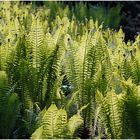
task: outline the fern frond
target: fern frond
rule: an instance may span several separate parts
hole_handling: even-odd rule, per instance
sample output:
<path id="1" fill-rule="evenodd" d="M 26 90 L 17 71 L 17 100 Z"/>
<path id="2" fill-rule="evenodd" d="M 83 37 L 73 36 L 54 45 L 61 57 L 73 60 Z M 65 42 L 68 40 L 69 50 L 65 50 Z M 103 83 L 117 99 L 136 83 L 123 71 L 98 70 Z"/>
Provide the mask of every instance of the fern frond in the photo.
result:
<path id="1" fill-rule="evenodd" d="M 40 58 L 42 46 L 44 46 L 43 42 L 44 40 L 44 34 L 42 24 L 39 20 L 40 19 L 36 19 L 34 18 L 32 23 L 31 30 L 29 33 L 29 36 L 28 34 L 26 39 L 28 43 L 28 47 L 31 51 L 32 58 L 31 62 L 32 60 L 32 64 L 34 68 L 38 68 L 40 65 Z"/>
<path id="2" fill-rule="evenodd" d="M 43 130 L 42 137 L 45 138 L 54 138 L 55 136 L 55 130 L 54 132 L 55 126 L 55 118 L 57 114 L 58 110 L 55 104 L 52 104 L 48 109 L 46 113 L 44 115 L 42 119 L 43 126 Z"/>
<path id="3" fill-rule="evenodd" d="M 135 84 L 139 84 L 140 82 L 140 64 L 138 60 L 134 59 L 132 63 L 132 77 L 134 81 Z"/>
<path id="4" fill-rule="evenodd" d="M 42 139 L 43 126 L 42 126 L 38 128 L 37 127 L 36 131 L 32 134 L 31 139 Z"/>
<path id="5" fill-rule="evenodd" d="M 123 83 L 124 91 L 126 91 L 126 92 L 122 98 L 122 108 L 124 109 L 123 118 L 123 135 L 124 133 L 123 137 L 126 138 L 130 137 L 133 138 L 138 138 L 140 137 L 138 129 L 139 131 L 140 127 L 139 121 L 140 117 L 140 110 L 139 101 L 140 103 L 139 87 L 132 83 L 132 79 L 131 79 L 127 80 L 127 81 Z"/>
<path id="6" fill-rule="evenodd" d="M 67 119 L 67 114 L 65 110 L 66 109 L 60 109 L 57 113 L 55 120 L 55 126 L 54 130 L 55 134 L 54 137 L 59 138 L 66 138 L 69 136 L 67 136 L 69 129 L 68 131 L 68 127 L 67 122 L 68 124 Z"/>
<path id="7" fill-rule="evenodd" d="M 121 109 L 120 106 L 120 104 L 117 96 L 113 91 L 108 93 L 107 94 L 104 101 L 103 102 L 102 110 L 103 114 L 104 121 L 106 129 L 107 129 L 108 135 L 109 137 L 114 138 L 121 138 L 122 134 L 122 125 L 121 118 L 122 114 L 120 113 L 122 113 L 120 109 Z"/>
<path id="8" fill-rule="evenodd" d="M 55 84 L 58 79 L 59 81 L 59 76 L 61 72 L 60 69 L 61 71 L 61 65 L 64 58 L 65 49 L 64 47 L 64 43 L 62 39 L 62 37 L 58 39 L 61 39 L 58 42 L 58 43 L 54 48 L 52 52 L 49 56 L 47 60 L 46 69 L 45 75 L 46 77 L 46 90 L 47 88 L 44 100 L 44 104 L 46 104 L 46 102 L 48 102 L 48 106 L 51 102 L 52 100 L 53 102 L 53 98 L 56 93 L 53 89 L 55 88 L 53 87 L 57 84 Z"/>
<path id="9" fill-rule="evenodd" d="M 72 116 L 69 121 L 68 124 L 69 129 L 71 134 L 69 135 L 74 136 L 75 133 L 78 128 L 83 124 L 83 120 L 81 116 L 79 114 L 75 114 L 77 115 Z"/>
<path id="10" fill-rule="evenodd" d="M 71 119 L 68 119 L 67 114 L 65 110 L 66 109 L 58 109 L 55 104 L 53 104 L 48 108 L 47 112 L 45 108 L 39 115 L 38 118 L 37 126 L 38 124 L 39 128 L 35 130 L 36 131 L 32 134 L 32 138 L 35 139 L 38 134 L 39 136 L 39 138 L 58 138 L 75 138 L 76 136 L 74 134 L 79 127 L 83 124 L 83 120 L 79 113 L 78 113 L 70 118 Z"/>
<path id="11" fill-rule="evenodd" d="M 13 93 L 13 89 L 8 86 L 7 77 L 6 73 L 4 71 L 0 71 L 0 130 L 1 128 L 0 136 L 3 138 L 9 138 L 12 131 L 15 126 L 16 121 L 17 117 L 19 114 L 19 99 L 17 94 L 15 93 Z"/>

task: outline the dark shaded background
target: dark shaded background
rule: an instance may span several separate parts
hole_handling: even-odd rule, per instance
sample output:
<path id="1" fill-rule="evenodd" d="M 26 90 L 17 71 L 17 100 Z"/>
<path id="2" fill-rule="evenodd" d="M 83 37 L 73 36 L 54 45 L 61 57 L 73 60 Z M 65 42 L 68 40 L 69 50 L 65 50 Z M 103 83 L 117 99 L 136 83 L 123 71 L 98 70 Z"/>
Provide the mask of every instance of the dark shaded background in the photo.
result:
<path id="1" fill-rule="evenodd" d="M 116 1 L 89 1 L 88 3 L 87 1 L 87 5 L 89 2 L 89 4 L 96 5 L 103 5 L 108 8 L 111 7 L 116 6 L 119 2 L 122 7 L 121 12 L 120 14 L 122 18 L 121 17 L 120 25 L 125 33 L 125 38 L 126 42 L 128 40 L 134 40 L 135 36 L 139 33 L 140 33 L 140 1 L 123 1 L 125 2 L 121 1 L 122 2 Z M 64 3 L 71 5 L 75 5 L 73 4 L 77 2 L 75 2 L 66 2 Z"/>
<path id="2" fill-rule="evenodd" d="M 138 1 L 84 1 L 84 3 L 86 3 L 88 7 L 90 5 L 88 4 L 95 5 L 102 5 L 106 7 L 106 8 L 110 8 L 117 5 L 118 3 L 120 4 L 122 8 L 121 9 L 121 14 L 120 12 L 121 20 L 119 26 L 121 26 L 123 30 L 125 33 L 125 41 L 131 40 L 135 40 L 134 39 L 137 34 L 139 34 L 140 30 L 140 2 Z M 79 1 L 63 1 L 63 3 L 70 6 L 71 7 L 75 5 L 75 4 L 81 2 Z M 38 6 L 43 6 L 44 4 L 44 2 L 42 1 L 35 1 L 37 2 L 33 2 Z M 29 3 L 29 1 L 26 1 L 26 3 Z"/>
<path id="3" fill-rule="evenodd" d="M 125 1 L 120 2 L 116 1 L 117 2 L 111 1 L 105 1 L 103 2 L 99 1 L 101 2 L 96 1 L 96 2 L 91 1 L 88 3 L 91 3 L 93 5 L 98 4 L 102 4 L 106 7 L 110 7 L 115 6 L 118 4 L 116 3 L 120 3 L 121 7 L 122 5 L 121 13 L 120 13 L 122 17 L 120 22 L 120 26 L 122 26 L 122 28 L 125 33 L 125 38 L 126 42 L 128 40 L 134 40 L 135 36 L 140 33 L 140 1 Z"/>

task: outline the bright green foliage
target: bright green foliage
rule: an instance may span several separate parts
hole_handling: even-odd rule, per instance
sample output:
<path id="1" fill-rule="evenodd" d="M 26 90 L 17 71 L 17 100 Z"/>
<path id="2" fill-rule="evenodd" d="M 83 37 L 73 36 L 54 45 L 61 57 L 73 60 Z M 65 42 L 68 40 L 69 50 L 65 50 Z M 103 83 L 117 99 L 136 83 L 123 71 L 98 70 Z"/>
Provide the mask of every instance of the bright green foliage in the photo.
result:
<path id="1" fill-rule="evenodd" d="M 49 110 L 44 109 L 42 113 L 41 111 L 41 115 L 40 113 L 38 119 L 39 122 L 37 123 L 40 127 L 36 129 L 36 130 L 32 135 L 32 139 L 38 139 L 36 138 L 43 139 L 41 138 L 45 139 L 60 138 L 74 138 L 74 134 L 77 129 L 83 124 L 83 120 L 80 115 L 79 113 L 78 113 L 70 118 L 71 119 L 68 119 L 67 114 L 65 110 L 66 109 L 58 109 L 55 104 L 53 104 L 47 109 Z"/>
<path id="2" fill-rule="evenodd" d="M 102 100 L 103 104 L 102 102 L 101 110 L 104 123 L 108 136 L 108 138 L 119 138 L 117 139 L 121 138 L 122 134 L 122 124 L 121 119 L 122 113 L 121 115 L 122 111 L 121 108 L 119 106 L 119 101 L 117 95 L 112 91 L 110 92 L 108 92 L 104 100 Z"/>
<path id="3" fill-rule="evenodd" d="M 139 86 L 134 85 L 132 82 L 133 81 L 129 79 L 128 81 L 124 82 L 123 83 L 123 93 L 117 95 L 114 91 L 108 92 L 106 96 L 104 98 L 100 92 L 97 92 L 96 100 L 99 112 L 98 117 L 98 121 L 103 125 L 105 125 L 106 132 L 108 136 L 108 138 L 138 138 L 139 136 L 139 127 L 140 109 L 139 107 L 140 103 Z"/>
<path id="4" fill-rule="evenodd" d="M 125 87 L 126 94 L 123 96 L 122 97 L 123 102 L 122 107 L 124 110 L 122 117 L 123 115 L 123 126 L 124 124 L 123 131 L 123 137 L 127 138 L 128 136 L 134 138 L 139 138 L 140 136 L 139 132 L 140 128 L 140 121 L 139 123 L 140 115 L 140 87 L 135 85 L 136 84 L 133 84 L 131 79 L 128 79 L 127 81 L 123 83 Z"/>
<path id="5" fill-rule="evenodd" d="M 5 72 L 4 71 L 0 71 L 0 131 L 1 129 L 0 137 L 3 138 L 9 138 L 9 137 L 13 130 L 14 126 L 16 122 L 16 119 L 19 113 L 19 99 L 17 94 L 15 93 L 13 93 L 14 87 L 10 88 L 9 86 L 8 88 L 7 77 L 7 76 Z"/>
<path id="6" fill-rule="evenodd" d="M 104 29 L 104 25 L 100 25 L 98 21 L 94 21 L 92 17 L 89 19 L 82 18 L 90 12 L 83 3 L 75 6 L 75 10 L 68 7 L 64 7 L 63 3 L 51 2 L 45 2 L 45 7 L 36 7 L 34 2 L 26 5 L 24 2 L 1 2 L 0 7 L 0 65 L 0 114 L 0 125 L 1 129 L 0 137 L 5 138 L 19 138 L 30 137 L 32 133 L 32 138 L 76 138 L 80 135 L 80 131 L 88 130 L 91 138 L 140 138 L 139 129 L 140 131 L 140 97 L 139 93 L 140 79 L 140 34 L 136 37 L 135 42 L 124 42 L 124 34 L 121 28 L 116 32 L 108 28 Z M 108 17 L 114 18 L 109 14 L 105 14 L 106 23 L 110 23 Z M 103 9 L 99 9 L 98 14 L 105 13 Z M 118 8 L 115 13 L 119 13 L 120 9 Z M 76 112 L 84 107 L 83 111 Z M 15 133 L 19 133 L 19 136 L 15 136 Z M 109 13 L 116 10 L 111 9 Z M 19 118 L 16 118 L 17 114 L 19 114 Z M 79 126 L 83 124 L 79 131 Z M 57 105 L 50 104 L 53 102 Z M 17 124 L 14 123 L 17 119 Z M 97 17 L 96 13 L 93 14 Z M 64 86 L 66 87 L 64 91 Z M 19 104 L 21 105 L 19 109 Z"/>

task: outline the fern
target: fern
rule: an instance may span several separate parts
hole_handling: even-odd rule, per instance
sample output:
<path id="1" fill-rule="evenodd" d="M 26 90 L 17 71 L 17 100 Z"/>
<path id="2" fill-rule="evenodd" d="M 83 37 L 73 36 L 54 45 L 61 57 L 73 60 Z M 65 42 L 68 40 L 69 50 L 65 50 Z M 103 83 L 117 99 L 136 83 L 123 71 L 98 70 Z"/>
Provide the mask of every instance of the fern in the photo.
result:
<path id="1" fill-rule="evenodd" d="M 0 127 L 1 131 L 0 134 L 1 138 L 10 138 L 10 136 L 15 126 L 16 121 L 17 119 L 18 114 L 19 116 L 19 99 L 17 94 L 12 92 L 14 87 L 11 88 L 11 90 L 8 86 L 7 80 L 7 76 L 5 72 L 4 71 L 0 71 L 0 82 L 1 80 L 0 85 Z"/>
<path id="2" fill-rule="evenodd" d="M 39 138 L 50 138 L 48 139 L 57 138 L 73 138 L 75 131 L 82 125 L 83 121 L 79 114 L 73 116 L 68 120 L 66 111 L 63 109 L 58 110 L 58 109 L 55 104 L 52 104 L 48 109 L 47 111 L 43 112 L 43 117 L 38 120 L 42 120 L 40 126 L 32 135 L 32 139 L 35 139 L 39 134 Z"/>
<path id="3" fill-rule="evenodd" d="M 134 59 L 132 65 L 132 76 L 134 80 L 134 83 L 139 84 L 140 80 L 140 75 L 139 71 L 140 69 L 140 65 L 138 60 Z"/>
<path id="4" fill-rule="evenodd" d="M 127 137 L 135 138 L 139 138 L 140 136 L 139 137 L 139 132 L 138 130 L 140 129 L 139 126 L 139 117 L 140 119 L 139 112 L 140 112 L 139 103 L 140 98 L 139 93 L 139 86 L 137 86 L 134 84 L 133 84 L 131 79 L 128 79 L 127 81 L 123 83 L 124 87 L 124 89 L 126 92 L 126 93 L 123 97 L 123 103 L 122 105 L 124 109 L 123 119 L 124 119 L 123 121 L 124 125 L 123 132 L 124 136 L 122 137 L 129 138 Z"/>
<path id="5" fill-rule="evenodd" d="M 43 43 L 44 39 L 44 35 L 43 28 L 41 24 L 42 24 L 37 17 L 33 17 L 32 21 L 33 20 L 31 27 L 31 31 L 30 31 L 28 36 L 27 34 L 27 41 L 28 43 L 29 41 L 28 46 L 32 54 L 32 58 L 31 62 L 33 67 L 36 68 L 38 68 L 40 65 L 40 60 L 42 48 L 44 44 Z"/>
<path id="6" fill-rule="evenodd" d="M 43 133 L 43 137 L 46 138 L 53 138 L 55 135 L 54 129 L 55 127 L 55 120 L 54 122 L 55 118 L 56 115 L 58 110 L 56 106 L 54 105 L 53 105 L 47 110 L 49 111 L 44 114 L 43 118 L 42 122 L 43 120 L 43 127 L 44 125 L 43 130 L 44 130 Z"/>
<path id="7" fill-rule="evenodd" d="M 102 118 L 105 125 L 105 129 L 107 130 L 108 138 L 121 138 L 122 134 L 122 125 L 121 118 L 122 114 L 120 113 L 122 113 L 120 109 L 121 109 L 120 105 L 119 101 L 120 102 L 116 94 L 112 92 L 107 93 L 106 97 L 104 99 L 101 107 L 101 111 L 100 111 L 103 116 Z"/>
<path id="8" fill-rule="evenodd" d="M 80 131 L 88 130 L 88 134 L 90 138 L 139 138 L 139 114 L 139 88 L 140 76 L 139 72 L 140 68 L 140 50 L 139 46 L 140 42 L 140 35 L 137 36 L 135 42 L 124 42 L 124 34 L 121 28 L 117 31 L 110 29 L 104 29 L 104 25 L 117 26 L 119 19 L 118 15 L 121 9 L 120 4 L 108 10 L 102 6 L 92 7 L 89 3 L 87 10 L 87 4 L 81 3 L 71 7 L 63 3 L 55 2 L 42 2 L 46 5 L 42 7 L 38 7 L 35 1 L 28 4 L 23 2 L 6 2 L 2 1 L 0 5 L 0 83 L 0 117 L 1 131 L 0 136 L 3 138 L 17 138 L 32 135 L 32 138 L 75 138 L 79 135 Z M 113 18 L 113 12 L 116 16 L 114 23 L 110 22 Z M 100 19 L 103 19 L 105 23 L 100 26 Z M 93 21 L 94 17 L 98 17 L 99 21 Z M 51 105 L 53 101 L 58 107 Z M 19 136 L 14 136 L 15 133 L 19 133 Z M 81 109 L 84 106 L 85 108 L 82 112 Z M 94 9 L 97 12 L 90 12 Z M 64 88 L 64 82 L 67 88 Z M 18 113 L 20 117 L 16 118 Z M 19 111 L 19 103 L 20 105 L 20 114 Z M 15 126 L 16 119 L 18 121 Z M 77 110 L 80 110 L 76 115 Z M 15 114 L 12 113 L 16 110 Z"/>

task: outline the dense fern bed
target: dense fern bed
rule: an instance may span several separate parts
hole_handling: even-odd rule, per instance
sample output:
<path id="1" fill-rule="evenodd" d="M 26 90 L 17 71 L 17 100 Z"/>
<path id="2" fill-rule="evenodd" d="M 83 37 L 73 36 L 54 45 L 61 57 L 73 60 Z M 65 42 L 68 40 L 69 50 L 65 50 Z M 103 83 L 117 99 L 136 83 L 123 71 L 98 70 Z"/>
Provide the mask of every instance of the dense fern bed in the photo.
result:
<path id="1" fill-rule="evenodd" d="M 20 138 L 45 139 L 75 139 L 79 138 L 88 139 L 92 138 L 117 139 L 140 138 L 140 50 L 140 34 L 136 37 L 134 42 L 124 42 L 124 34 L 121 28 L 116 32 L 108 28 L 106 29 L 96 21 L 91 18 L 79 22 L 74 12 L 70 14 L 70 8 L 61 6 L 61 4 L 51 2 L 41 7 L 36 7 L 33 3 L 26 4 L 23 2 L 0 2 L 0 138 L 4 139 L 8 138 L 12 138 L 16 139 Z"/>

